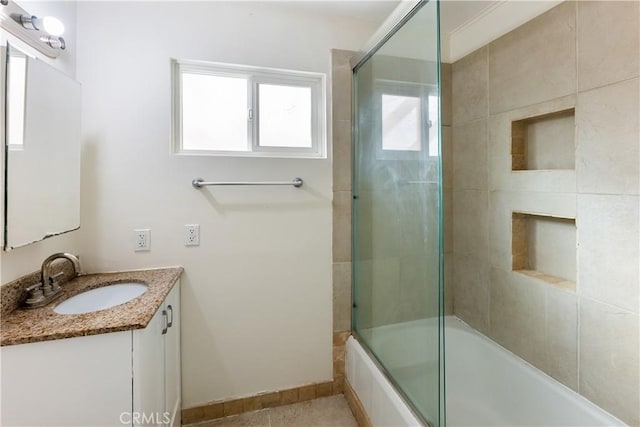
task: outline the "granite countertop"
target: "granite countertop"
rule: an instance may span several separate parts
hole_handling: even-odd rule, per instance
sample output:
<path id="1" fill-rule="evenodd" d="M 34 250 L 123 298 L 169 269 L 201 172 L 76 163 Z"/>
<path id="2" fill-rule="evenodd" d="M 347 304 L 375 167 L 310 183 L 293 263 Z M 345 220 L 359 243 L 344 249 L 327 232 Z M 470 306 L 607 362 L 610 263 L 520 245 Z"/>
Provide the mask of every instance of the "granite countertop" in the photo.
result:
<path id="1" fill-rule="evenodd" d="M 183 272 L 183 267 L 170 267 L 166 268 L 109 273 L 88 274 L 80 276 L 62 285 L 62 295 L 45 306 L 34 309 L 16 309 L 2 316 L 0 327 L 0 345 L 4 346 L 91 335 L 145 328 Z M 122 282 L 139 282 L 148 285 L 148 289 L 140 296 L 123 304 L 106 309 L 83 314 L 69 315 L 54 313 L 53 308 L 61 302 L 84 291 Z"/>

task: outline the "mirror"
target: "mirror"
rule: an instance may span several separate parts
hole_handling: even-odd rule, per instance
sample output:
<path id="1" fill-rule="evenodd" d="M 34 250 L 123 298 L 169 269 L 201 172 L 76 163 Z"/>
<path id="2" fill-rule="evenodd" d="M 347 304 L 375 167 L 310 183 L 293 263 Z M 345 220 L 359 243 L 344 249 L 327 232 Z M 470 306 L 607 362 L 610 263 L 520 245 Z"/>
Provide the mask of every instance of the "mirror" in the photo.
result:
<path id="1" fill-rule="evenodd" d="M 4 92 L 6 100 L 4 135 L 5 153 L 5 217 L 4 249 L 9 250 L 60 234 L 78 229 L 80 222 L 80 115 L 81 89 L 79 83 L 42 61 L 28 55 L 11 45 L 7 45 L 4 57 Z"/>

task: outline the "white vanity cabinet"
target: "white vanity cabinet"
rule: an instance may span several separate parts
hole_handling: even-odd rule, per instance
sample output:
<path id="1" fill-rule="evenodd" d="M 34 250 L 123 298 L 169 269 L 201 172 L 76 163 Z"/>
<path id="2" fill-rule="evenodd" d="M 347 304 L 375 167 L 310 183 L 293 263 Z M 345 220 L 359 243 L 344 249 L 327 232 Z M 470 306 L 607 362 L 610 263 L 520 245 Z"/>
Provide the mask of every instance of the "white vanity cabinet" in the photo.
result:
<path id="1" fill-rule="evenodd" d="M 146 328 L 133 331 L 132 359 L 133 373 L 133 425 L 154 425 L 160 421 L 162 425 L 175 426 L 180 426 L 181 387 L 180 362 L 180 295 L 178 287 L 174 286 L 162 305 L 155 314 Z"/>
<path id="2" fill-rule="evenodd" d="M 146 328 L 128 331 L 0 347 L 1 370 L 0 375 L 1 388 L 0 425 L 23 426 L 117 426 L 180 425 L 180 290 L 177 282 Z"/>

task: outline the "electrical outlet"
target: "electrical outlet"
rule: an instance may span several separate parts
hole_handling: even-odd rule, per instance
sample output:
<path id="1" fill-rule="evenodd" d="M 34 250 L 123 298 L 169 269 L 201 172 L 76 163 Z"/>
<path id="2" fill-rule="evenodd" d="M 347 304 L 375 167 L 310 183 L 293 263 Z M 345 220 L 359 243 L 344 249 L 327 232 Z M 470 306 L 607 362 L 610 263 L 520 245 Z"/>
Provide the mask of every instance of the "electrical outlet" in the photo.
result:
<path id="1" fill-rule="evenodd" d="M 134 251 L 150 251 L 150 229 L 134 229 Z"/>
<path id="2" fill-rule="evenodd" d="M 185 224 L 184 229 L 184 246 L 199 246 L 199 224 Z"/>

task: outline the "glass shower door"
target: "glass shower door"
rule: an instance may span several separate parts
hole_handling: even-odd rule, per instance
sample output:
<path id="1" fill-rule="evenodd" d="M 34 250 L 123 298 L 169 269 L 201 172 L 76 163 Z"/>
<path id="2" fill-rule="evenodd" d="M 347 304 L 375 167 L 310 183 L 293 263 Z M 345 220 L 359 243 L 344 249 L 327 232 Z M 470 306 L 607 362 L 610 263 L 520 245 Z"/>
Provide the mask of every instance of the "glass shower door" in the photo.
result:
<path id="1" fill-rule="evenodd" d="M 444 425 L 443 332 L 442 255 L 439 89 L 438 3 L 434 0 L 420 3 L 397 29 L 376 49 L 356 65 L 354 72 L 354 113 L 355 117 L 353 258 L 354 262 L 354 329 L 357 337 L 377 360 L 389 378 L 423 420 L 433 426 Z"/>

